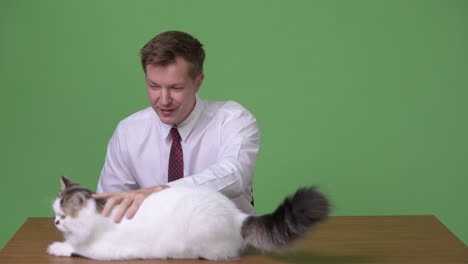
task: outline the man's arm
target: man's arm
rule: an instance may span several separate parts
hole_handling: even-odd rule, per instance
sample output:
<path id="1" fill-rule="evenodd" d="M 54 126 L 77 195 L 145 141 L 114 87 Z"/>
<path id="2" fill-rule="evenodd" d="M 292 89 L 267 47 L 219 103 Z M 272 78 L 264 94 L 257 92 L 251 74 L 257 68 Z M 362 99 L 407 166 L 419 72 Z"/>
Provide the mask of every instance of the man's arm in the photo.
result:
<path id="1" fill-rule="evenodd" d="M 220 132 L 221 136 L 220 152 L 217 162 L 204 170 L 200 173 L 182 178 L 164 185 L 128 191 L 139 187 L 131 176 L 128 167 L 125 163 L 126 146 L 120 138 L 119 128 L 117 129 L 109 143 L 106 160 L 98 187 L 98 192 L 105 192 L 111 189 L 123 190 L 120 192 L 106 193 L 95 196 L 108 199 L 102 215 L 108 215 L 114 206 L 123 203 L 114 219 L 117 223 L 125 215 L 129 218 L 133 217 L 142 201 L 152 193 L 173 186 L 203 186 L 218 190 L 231 199 L 239 196 L 246 190 L 246 186 L 251 186 L 254 171 L 259 149 L 259 129 L 255 118 L 246 110 L 241 108 L 234 111 L 224 119 Z M 238 108 L 237 103 L 232 102 L 233 106 Z M 108 173 L 111 177 L 105 177 Z"/>
<path id="2" fill-rule="evenodd" d="M 118 210 L 114 216 L 114 222 L 119 223 L 125 215 L 128 219 L 133 218 L 144 199 L 154 192 L 162 190 L 169 186 L 163 185 L 147 188 L 137 189 L 139 187 L 135 180 L 130 176 L 131 174 L 128 164 L 126 162 L 127 147 L 121 133 L 120 123 L 109 141 L 107 148 L 106 159 L 102 170 L 97 189 L 98 194 L 92 195 L 96 199 L 106 199 L 106 203 L 101 213 L 104 216 L 109 216 L 116 205 L 120 205 Z"/>
<path id="3" fill-rule="evenodd" d="M 133 177 L 128 163 L 126 158 L 128 153 L 126 141 L 122 134 L 123 132 L 122 123 L 119 123 L 108 143 L 105 161 L 102 169 L 97 188 L 97 193 L 108 192 L 113 192 L 133 190 L 139 188 L 139 186 Z"/>
<path id="4" fill-rule="evenodd" d="M 259 129 L 255 118 L 245 109 L 235 111 L 222 123 L 221 136 L 220 154 L 216 163 L 208 167 L 200 173 L 171 182 L 166 185 L 171 186 L 205 186 L 219 191 L 231 199 L 237 197 L 243 193 L 247 186 L 251 186 L 255 167 L 259 149 Z"/>

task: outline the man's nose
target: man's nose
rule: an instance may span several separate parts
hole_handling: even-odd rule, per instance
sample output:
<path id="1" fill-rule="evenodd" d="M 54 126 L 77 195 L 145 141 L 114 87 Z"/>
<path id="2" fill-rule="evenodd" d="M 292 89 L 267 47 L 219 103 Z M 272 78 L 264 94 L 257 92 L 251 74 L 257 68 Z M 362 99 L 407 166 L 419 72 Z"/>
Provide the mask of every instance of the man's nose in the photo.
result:
<path id="1" fill-rule="evenodd" d="M 167 89 L 162 89 L 160 97 L 160 100 L 163 105 L 169 105 L 171 102 L 171 95 L 169 90 Z"/>

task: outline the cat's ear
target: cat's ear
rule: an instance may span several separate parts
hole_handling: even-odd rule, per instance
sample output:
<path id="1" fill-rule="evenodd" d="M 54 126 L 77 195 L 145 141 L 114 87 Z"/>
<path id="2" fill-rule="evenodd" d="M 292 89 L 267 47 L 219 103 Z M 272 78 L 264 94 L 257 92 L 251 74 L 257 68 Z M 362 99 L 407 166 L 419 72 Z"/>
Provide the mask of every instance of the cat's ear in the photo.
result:
<path id="1" fill-rule="evenodd" d="M 81 208 L 86 207 L 87 203 L 87 200 L 86 195 L 85 197 L 82 193 L 78 198 L 79 198 L 79 204 Z"/>
<path id="2" fill-rule="evenodd" d="M 75 185 L 75 183 L 70 180 L 70 179 L 65 176 L 62 176 L 61 179 L 61 189 L 62 191 L 69 187 L 73 185 Z"/>

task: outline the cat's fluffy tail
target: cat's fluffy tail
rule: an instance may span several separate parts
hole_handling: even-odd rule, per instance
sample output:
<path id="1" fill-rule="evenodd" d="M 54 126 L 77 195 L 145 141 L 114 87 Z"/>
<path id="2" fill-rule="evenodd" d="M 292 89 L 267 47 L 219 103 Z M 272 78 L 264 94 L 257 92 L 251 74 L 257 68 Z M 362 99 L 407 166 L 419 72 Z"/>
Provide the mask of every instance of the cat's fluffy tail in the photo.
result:
<path id="1" fill-rule="evenodd" d="M 327 218 L 329 211 L 329 204 L 326 198 L 320 192 L 316 191 L 314 187 L 308 187 L 297 190 L 295 194 L 285 199 L 282 203 L 273 213 L 260 216 L 250 216 L 245 219 L 242 226 L 242 235 L 247 243 L 255 248 L 267 251 L 274 251 L 286 248 L 292 242 L 302 237 L 306 234 L 307 230 L 319 222 Z"/>

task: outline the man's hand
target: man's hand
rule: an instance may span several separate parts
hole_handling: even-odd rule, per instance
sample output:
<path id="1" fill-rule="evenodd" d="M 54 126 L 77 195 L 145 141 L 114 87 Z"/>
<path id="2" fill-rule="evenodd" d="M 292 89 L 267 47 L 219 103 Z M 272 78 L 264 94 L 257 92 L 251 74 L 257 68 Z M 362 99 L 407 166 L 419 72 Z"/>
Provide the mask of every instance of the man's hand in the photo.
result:
<path id="1" fill-rule="evenodd" d="M 157 186 L 130 191 L 125 192 L 103 193 L 92 195 L 96 199 L 108 199 L 101 213 L 105 217 L 109 216 L 113 209 L 116 205 L 120 205 L 114 217 L 114 222 L 119 224 L 125 214 L 127 219 L 133 218 L 146 197 L 155 192 L 160 191 L 169 187 L 170 186 L 164 185 Z"/>

